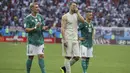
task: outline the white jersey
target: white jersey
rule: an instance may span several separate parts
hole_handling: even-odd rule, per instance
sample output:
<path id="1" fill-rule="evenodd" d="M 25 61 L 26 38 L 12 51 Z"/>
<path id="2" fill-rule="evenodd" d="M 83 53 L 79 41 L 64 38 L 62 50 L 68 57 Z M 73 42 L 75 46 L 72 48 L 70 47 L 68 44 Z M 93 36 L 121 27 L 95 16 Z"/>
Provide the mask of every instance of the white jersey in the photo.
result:
<path id="1" fill-rule="evenodd" d="M 69 13 L 69 11 L 66 15 L 67 19 L 67 24 L 65 30 L 66 41 L 67 40 L 78 40 L 78 31 L 77 26 L 78 28 L 78 23 L 77 14 L 76 13 L 72 14 Z"/>

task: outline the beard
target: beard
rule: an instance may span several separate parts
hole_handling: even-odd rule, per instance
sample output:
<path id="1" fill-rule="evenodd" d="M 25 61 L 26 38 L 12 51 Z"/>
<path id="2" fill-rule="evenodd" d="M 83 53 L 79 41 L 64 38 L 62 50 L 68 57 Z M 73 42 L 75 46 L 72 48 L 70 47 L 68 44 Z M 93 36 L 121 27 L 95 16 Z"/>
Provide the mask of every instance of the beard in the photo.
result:
<path id="1" fill-rule="evenodd" d="M 92 20 L 92 18 L 88 18 L 88 20 Z"/>
<path id="2" fill-rule="evenodd" d="M 73 13 L 76 13 L 76 10 L 73 10 Z"/>
<path id="3" fill-rule="evenodd" d="M 76 10 L 71 10 L 72 13 L 76 13 Z"/>

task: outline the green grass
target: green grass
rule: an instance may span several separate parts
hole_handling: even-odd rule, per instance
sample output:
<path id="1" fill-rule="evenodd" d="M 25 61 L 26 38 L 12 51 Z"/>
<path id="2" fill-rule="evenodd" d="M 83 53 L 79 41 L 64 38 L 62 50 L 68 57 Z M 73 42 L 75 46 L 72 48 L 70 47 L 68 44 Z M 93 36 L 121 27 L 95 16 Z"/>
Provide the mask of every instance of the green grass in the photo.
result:
<path id="1" fill-rule="evenodd" d="M 94 46 L 94 56 L 95 57 L 91 58 L 88 70 L 88 73 L 130 73 L 130 46 L 112 45 L 98 45 Z M 26 54 L 26 44 L 24 43 L 20 43 L 22 44 L 15 45 L 12 43 L 0 43 L 0 73 L 26 73 L 25 66 L 27 57 Z M 45 60 L 46 72 L 49 73 L 61 73 L 59 69 L 59 67 L 63 65 L 64 63 L 64 59 L 61 55 L 61 45 L 59 44 L 45 44 Z M 32 67 L 31 72 L 32 73 L 41 73 L 38 63 L 37 58 L 37 56 L 35 56 Z M 72 73 L 82 73 L 82 70 L 80 62 L 82 62 L 79 60 L 76 64 L 72 66 Z"/>

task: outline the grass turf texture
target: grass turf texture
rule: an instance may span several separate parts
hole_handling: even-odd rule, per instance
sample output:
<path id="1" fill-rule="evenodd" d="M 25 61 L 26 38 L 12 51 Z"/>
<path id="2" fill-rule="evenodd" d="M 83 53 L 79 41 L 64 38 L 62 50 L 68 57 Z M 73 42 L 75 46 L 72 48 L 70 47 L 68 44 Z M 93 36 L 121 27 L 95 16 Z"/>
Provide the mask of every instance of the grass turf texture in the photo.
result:
<path id="1" fill-rule="evenodd" d="M 91 58 L 88 70 L 88 73 L 130 73 L 130 46 L 112 45 L 95 45 L 94 48 L 94 56 L 95 57 Z M 27 60 L 26 51 L 26 43 L 19 43 L 16 45 L 10 42 L 6 43 L 0 43 L 0 73 L 26 73 L 26 69 L 25 71 L 26 65 L 26 58 Z M 45 44 L 45 59 L 46 73 L 61 73 L 59 69 L 59 67 L 63 65 L 64 63 L 64 59 L 61 55 L 61 44 Z M 34 58 L 31 70 L 31 73 L 41 73 L 38 63 L 38 60 L 36 55 L 35 58 Z M 80 59 L 77 63 L 72 66 L 72 73 L 82 73 L 81 62 L 81 60 Z"/>

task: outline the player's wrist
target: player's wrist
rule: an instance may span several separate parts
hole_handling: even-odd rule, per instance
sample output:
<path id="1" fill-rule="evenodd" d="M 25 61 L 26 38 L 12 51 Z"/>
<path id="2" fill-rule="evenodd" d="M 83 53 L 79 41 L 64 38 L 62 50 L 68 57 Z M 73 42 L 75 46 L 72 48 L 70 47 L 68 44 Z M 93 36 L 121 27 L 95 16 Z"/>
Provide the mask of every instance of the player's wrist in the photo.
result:
<path id="1" fill-rule="evenodd" d="M 79 14 L 79 10 L 77 10 L 76 13 Z"/>
<path id="2" fill-rule="evenodd" d="M 37 27 L 36 26 L 32 29 L 36 29 Z"/>
<path id="3" fill-rule="evenodd" d="M 80 12 L 78 10 L 77 15 L 80 16 L 81 16 Z"/>

